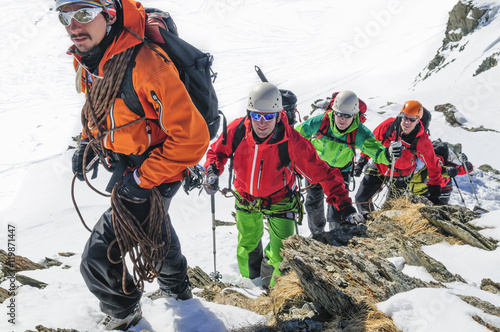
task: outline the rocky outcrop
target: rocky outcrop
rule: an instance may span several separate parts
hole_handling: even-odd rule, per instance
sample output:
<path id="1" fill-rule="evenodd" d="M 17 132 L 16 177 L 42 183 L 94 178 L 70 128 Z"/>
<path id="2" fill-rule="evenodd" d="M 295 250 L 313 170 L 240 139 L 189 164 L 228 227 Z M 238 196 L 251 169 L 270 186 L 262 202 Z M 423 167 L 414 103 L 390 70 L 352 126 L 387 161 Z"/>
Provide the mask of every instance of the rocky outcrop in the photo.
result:
<path id="1" fill-rule="evenodd" d="M 460 127 L 465 130 L 472 132 L 486 131 L 499 132 L 496 130 L 483 127 L 485 126 L 475 127 L 467 127 L 463 125 L 460 121 L 458 121 L 455 114 L 459 111 L 453 104 L 447 103 L 445 104 L 437 105 L 433 108 L 437 112 L 443 113 L 445 117 L 445 121 L 452 127 Z"/>
<path id="2" fill-rule="evenodd" d="M 434 111 L 443 113 L 445 117 L 445 121 L 451 125 L 453 127 L 460 127 L 463 125 L 456 119 L 455 114 L 456 111 L 457 113 L 457 108 L 453 105 L 449 103 L 445 104 L 439 105 L 434 106 Z"/>
<path id="3" fill-rule="evenodd" d="M 476 6 L 471 0 L 459 0 L 458 2 L 449 13 L 449 18 L 447 24 L 444 38 L 441 46 L 434 57 L 420 74 L 415 78 L 414 85 L 428 78 L 455 61 L 456 57 L 449 54 L 456 50 L 460 52 L 466 49 L 468 42 L 464 38 L 483 26 L 489 23 L 490 19 L 489 12 L 489 8 Z M 492 59 L 488 60 L 485 59 L 486 63 L 478 68 L 475 75 L 486 70 L 493 65 Z"/>
<path id="4" fill-rule="evenodd" d="M 474 76 L 476 76 L 498 65 L 498 59 L 500 56 L 500 52 L 497 52 L 484 59 L 483 61 L 473 75 Z"/>
<path id="5" fill-rule="evenodd" d="M 333 316 L 346 316 L 354 314 L 366 305 L 365 301 L 376 303 L 385 300 L 398 293 L 407 291 L 419 287 L 429 286 L 420 280 L 409 277 L 397 270 L 393 264 L 361 245 L 349 246 L 331 246 L 313 239 L 304 238 L 296 235 L 286 240 L 283 255 L 291 267 L 297 274 L 306 293 L 311 300 L 318 301 Z"/>
<path id="6" fill-rule="evenodd" d="M 488 21 L 488 17 L 482 17 L 487 13 L 487 9 L 482 8 L 478 8 L 473 5 L 472 1 L 468 0 L 469 1 L 460 0 L 449 13 L 449 20 L 448 20 L 445 34 L 445 38 L 443 41 L 443 46 L 444 46 L 451 42 L 458 42 L 465 36 L 471 33 L 479 26 L 481 21 Z"/>
<path id="7" fill-rule="evenodd" d="M 481 280 L 481 282 L 480 289 L 490 292 L 494 294 L 499 294 L 500 292 L 500 283 L 495 282 L 488 278 Z"/>
<path id="8" fill-rule="evenodd" d="M 268 325 L 251 326 L 236 331 L 259 331 L 263 332 L 286 331 L 377 331 L 398 332 L 391 320 L 376 309 L 376 303 L 386 300 L 396 294 L 421 287 L 434 288 L 443 288 L 450 282 L 465 282 L 461 276 L 452 274 L 444 265 L 424 253 L 420 247 L 445 241 L 455 244 L 471 244 L 483 250 L 494 250 L 497 245 L 496 241 L 480 236 L 478 228 L 468 222 L 478 218 L 480 214 L 459 206 L 433 206 L 425 197 L 401 195 L 400 198 L 385 203 L 380 211 L 373 212 L 373 218 L 365 225 L 351 226 L 345 225 L 311 238 L 295 235 L 285 240 L 282 255 L 284 259 L 280 269 L 284 275 L 276 280 L 276 285 L 257 299 L 249 298 L 237 290 L 240 286 L 215 281 L 208 274 L 198 267 L 188 269 L 189 278 L 196 289 L 196 295 L 212 302 L 240 307 L 268 317 Z M 403 274 L 401 265 L 396 266 L 386 258 L 403 257 L 406 264 L 425 267 L 434 279 L 431 283 Z M 488 302 L 472 297 L 461 297 L 464 301 L 492 315 L 500 316 L 500 309 Z M 498 283 L 485 279 L 480 288 L 498 294 L 500 287 Z M 484 316 L 475 315 L 474 320 L 494 331 L 500 327 L 490 326 Z M 65 331 L 48 329 L 37 325 L 37 331 Z"/>

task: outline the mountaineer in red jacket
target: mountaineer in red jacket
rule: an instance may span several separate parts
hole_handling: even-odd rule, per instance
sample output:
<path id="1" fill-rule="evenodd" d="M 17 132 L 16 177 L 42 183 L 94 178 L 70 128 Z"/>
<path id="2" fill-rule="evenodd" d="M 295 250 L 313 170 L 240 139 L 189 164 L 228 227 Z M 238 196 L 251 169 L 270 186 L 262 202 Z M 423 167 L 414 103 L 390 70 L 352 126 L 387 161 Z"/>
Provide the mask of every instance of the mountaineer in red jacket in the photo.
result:
<path id="1" fill-rule="evenodd" d="M 207 172 L 205 191 L 212 196 L 218 189 L 218 177 L 222 172 L 227 161 L 232 155 L 235 175 L 236 214 L 238 233 L 237 258 L 241 276 L 253 279 L 261 277 L 264 287 L 274 286 L 274 276 L 280 276 L 279 266 L 282 259 L 280 252 L 283 246 L 282 241 L 294 233 L 295 222 L 298 214 L 302 214 L 302 207 L 296 183 L 296 174 L 302 175 L 311 183 L 321 183 L 327 197 L 327 203 L 335 205 L 345 221 L 353 224 L 364 223 L 364 219 L 353 207 L 341 174 L 337 168 L 332 168 L 319 158 L 313 145 L 290 126 L 283 111 L 281 95 L 277 87 L 270 83 L 258 83 L 249 94 L 246 117 L 237 119 L 230 123 L 227 130 L 227 141 L 224 145 L 222 136 L 212 144 L 208 151 L 205 165 Z M 268 217 L 270 241 L 264 249 L 261 240 L 264 233 L 263 216 Z"/>
<path id="2" fill-rule="evenodd" d="M 394 165 L 393 177 L 394 181 L 390 186 L 402 189 L 407 187 L 416 167 L 418 157 L 424 162 L 429 172 L 429 181 L 427 185 L 430 200 L 435 204 L 439 204 L 439 198 L 441 191 L 441 184 L 445 181 L 441 175 L 441 168 L 433 148 L 432 142 L 420 121 L 423 115 L 423 107 L 419 101 L 410 100 L 404 104 L 397 118 L 390 118 L 381 123 L 373 132 L 376 139 L 380 140 L 384 146 L 389 147 L 390 153 L 399 155 Z M 386 182 L 390 179 L 391 165 L 372 163 L 366 171 L 355 197 L 356 204 L 359 212 L 366 216 L 374 210 L 372 198 Z"/>
<path id="3" fill-rule="evenodd" d="M 73 171 L 80 181 L 84 179 L 89 168 L 96 172 L 98 156 L 107 156 L 107 161 L 113 161 L 118 179 L 112 183 L 113 193 L 118 199 L 113 203 L 126 208 L 128 219 L 137 219 L 134 230 L 139 230 L 140 235 L 153 224 L 159 225 L 143 237 L 146 246 L 135 252 L 122 250 L 124 236 L 117 236 L 121 214 L 110 208 L 104 213 L 95 226 L 82 254 L 81 273 L 90 291 L 99 299 L 101 309 L 106 315 L 98 325 L 107 330 L 125 330 L 139 321 L 142 314 L 140 302 L 143 290 L 126 269 L 123 260 L 126 254 L 136 259 L 133 267 L 139 267 L 139 272 L 157 278 L 160 287 L 151 298 L 168 297 L 183 300 L 192 298 L 187 272 L 187 261 L 181 251 L 180 243 L 168 215 L 170 201 L 179 188 L 187 168 L 196 165 L 204 155 L 209 143 L 209 132 L 205 121 L 194 105 L 172 62 L 161 48 L 150 42 L 151 47 L 141 47 L 143 42 L 130 31 L 144 39 L 146 15 L 145 10 L 140 3 L 132 0 L 55 0 L 60 20 L 74 44 L 70 49 L 77 72 L 77 89 L 85 92 L 86 102 L 82 111 L 82 142 L 73 155 Z M 143 118 L 129 109 L 124 102 L 129 96 L 120 91 L 123 76 L 127 67 L 132 66 L 133 88 L 145 113 Z M 148 215 L 153 195 L 161 211 L 153 223 Z M 153 264 L 145 264 L 140 258 L 160 252 Z M 132 64 L 133 49 L 138 50 Z"/>

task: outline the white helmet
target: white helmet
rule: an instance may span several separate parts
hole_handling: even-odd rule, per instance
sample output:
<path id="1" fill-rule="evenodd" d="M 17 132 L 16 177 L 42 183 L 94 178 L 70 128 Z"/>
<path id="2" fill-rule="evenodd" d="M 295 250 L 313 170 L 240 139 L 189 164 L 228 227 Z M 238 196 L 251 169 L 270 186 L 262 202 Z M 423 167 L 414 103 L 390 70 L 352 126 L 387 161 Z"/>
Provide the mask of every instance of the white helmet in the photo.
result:
<path id="1" fill-rule="evenodd" d="M 332 110 L 336 112 L 353 115 L 357 114 L 359 111 L 359 101 L 357 96 L 354 92 L 347 90 L 339 92 L 335 98 L 332 106 Z"/>
<path id="2" fill-rule="evenodd" d="M 279 112 L 283 110 L 281 93 L 278 88 L 274 85 L 267 82 L 263 82 L 258 84 L 253 88 L 249 94 L 247 108 L 248 111 L 264 113 L 275 113 Z"/>
<path id="3" fill-rule="evenodd" d="M 100 3 L 101 7 L 102 7 L 107 11 L 111 12 L 111 14 L 116 15 L 116 9 L 114 8 L 118 8 L 122 6 L 119 0 L 95 0 L 94 3 Z M 56 11 L 60 11 L 64 6 L 74 4 L 86 4 L 92 6 L 97 6 L 95 5 L 87 2 L 87 3 L 81 1 L 75 0 L 56 0 Z"/>

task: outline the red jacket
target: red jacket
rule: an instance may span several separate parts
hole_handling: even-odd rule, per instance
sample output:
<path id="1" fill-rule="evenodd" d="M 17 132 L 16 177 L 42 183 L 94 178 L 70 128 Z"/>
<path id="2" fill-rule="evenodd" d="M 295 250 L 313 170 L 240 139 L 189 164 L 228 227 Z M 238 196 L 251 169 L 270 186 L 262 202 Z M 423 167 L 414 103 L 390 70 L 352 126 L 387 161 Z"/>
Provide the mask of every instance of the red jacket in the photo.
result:
<path id="1" fill-rule="evenodd" d="M 310 183 L 320 183 L 327 196 L 327 202 L 334 205 L 340 210 L 352 206 L 352 202 L 345 187 L 343 177 L 338 169 L 329 167 L 327 163 L 319 158 L 315 149 L 311 143 L 288 125 L 285 113 L 281 112 L 281 120 L 275 130 L 266 141 L 260 144 L 256 143 L 253 137 L 250 120 L 245 118 L 245 135 L 234 154 L 233 165 L 235 175 L 234 186 L 242 197 L 251 202 L 256 198 L 270 198 L 272 203 L 278 202 L 289 196 L 291 191 L 295 191 L 295 171 L 307 178 Z M 227 145 L 222 145 L 222 136 L 212 144 L 207 153 L 205 168 L 214 163 L 221 174 L 228 159 L 233 153 L 232 148 L 236 128 L 243 118 L 239 118 L 229 124 L 227 130 Z M 288 150 L 291 164 L 287 167 L 282 167 L 278 152 L 278 144 L 288 139 Z"/>
<path id="2" fill-rule="evenodd" d="M 168 63 L 149 47 L 143 46 L 138 53 L 132 75 L 135 90 L 143 107 L 147 118 L 155 121 L 141 121 L 128 127 L 111 132 L 103 138 L 102 146 L 117 153 L 141 155 L 149 151 L 152 147 L 157 146 L 139 168 L 140 187 L 149 188 L 167 182 L 181 180 L 187 167 L 194 166 L 201 160 L 207 149 L 210 141 L 208 129 L 205 121 L 192 102 L 190 97 L 179 77 L 178 72 L 172 62 Z M 132 0 L 123 0 L 123 24 L 144 38 L 145 30 L 145 11 L 140 3 Z M 122 99 L 117 95 L 104 124 L 105 129 L 111 129 L 126 125 L 138 119 L 138 115 L 129 110 Z M 119 36 L 108 46 L 99 65 L 98 73 L 102 76 L 104 65 L 112 56 L 140 43 L 139 39 L 123 30 Z M 74 54 L 75 64 L 81 61 L 80 55 Z M 83 76 L 91 76 L 86 70 Z M 92 82 L 100 78 L 92 76 Z M 156 48 L 166 56 L 160 47 Z"/>
<path id="3" fill-rule="evenodd" d="M 416 155 L 411 150 L 411 142 L 405 142 L 404 137 L 400 137 L 403 147 L 402 156 L 396 161 L 395 165 L 394 176 L 398 177 L 411 175 L 416 166 L 416 160 L 418 156 L 425 164 L 429 172 L 429 179 L 428 186 L 435 185 L 441 185 L 446 182 L 441 175 L 441 168 L 433 148 L 432 142 L 429 138 L 429 135 L 425 132 L 424 128 L 421 124 L 415 138 L 418 139 L 416 147 Z M 373 131 L 375 138 L 382 142 L 384 146 L 389 147 L 390 143 L 396 140 L 396 133 L 395 129 L 389 136 L 387 140 L 384 136 L 392 123 L 397 118 L 389 118 L 383 122 Z M 379 172 L 384 175 L 388 176 L 390 175 L 391 165 L 376 164 Z"/>

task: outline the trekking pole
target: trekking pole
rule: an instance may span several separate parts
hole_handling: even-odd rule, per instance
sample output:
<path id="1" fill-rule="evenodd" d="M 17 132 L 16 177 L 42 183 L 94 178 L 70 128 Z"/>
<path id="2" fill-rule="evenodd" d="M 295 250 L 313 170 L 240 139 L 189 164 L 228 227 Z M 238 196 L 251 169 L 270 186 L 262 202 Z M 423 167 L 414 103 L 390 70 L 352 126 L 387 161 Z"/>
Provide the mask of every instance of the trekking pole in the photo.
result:
<path id="1" fill-rule="evenodd" d="M 387 200 L 389 197 L 392 185 L 394 171 L 395 167 L 396 160 L 392 161 L 391 164 L 391 169 L 389 182 L 389 186 L 387 196 Z M 399 140 L 399 139 L 401 124 L 401 122 L 399 116 L 397 120 L 397 125 L 395 142 Z"/>
<path id="2" fill-rule="evenodd" d="M 474 195 L 479 207 L 480 207 L 480 203 L 477 197 L 475 189 L 472 182 L 470 174 L 467 167 L 466 163 L 463 162 L 459 156 L 459 159 L 461 163 L 463 168 L 465 169 L 468 176 L 469 181 L 471 185 L 472 190 L 474 194 Z"/>
<path id="3" fill-rule="evenodd" d="M 233 164 L 233 157 L 231 157 L 230 160 L 229 168 L 229 172 L 228 187 L 226 187 L 230 190 L 231 190 L 232 180 Z"/>
<path id="4" fill-rule="evenodd" d="M 214 272 L 212 274 L 211 272 L 211 276 L 214 281 L 218 281 L 222 278 L 221 274 L 217 271 L 216 266 L 216 232 L 215 211 L 215 195 L 211 195 L 211 203 L 212 221 L 213 241 L 214 268 Z"/>
<path id="5" fill-rule="evenodd" d="M 455 178 L 456 177 L 452 177 L 453 180 L 456 186 L 462 201 L 462 204 L 463 202 L 465 208 L 467 208 L 465 201 L 462 195 L 461 191 Z"/>

